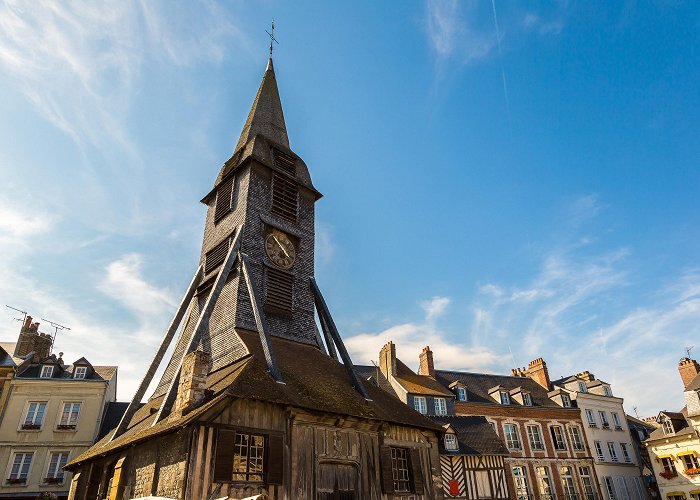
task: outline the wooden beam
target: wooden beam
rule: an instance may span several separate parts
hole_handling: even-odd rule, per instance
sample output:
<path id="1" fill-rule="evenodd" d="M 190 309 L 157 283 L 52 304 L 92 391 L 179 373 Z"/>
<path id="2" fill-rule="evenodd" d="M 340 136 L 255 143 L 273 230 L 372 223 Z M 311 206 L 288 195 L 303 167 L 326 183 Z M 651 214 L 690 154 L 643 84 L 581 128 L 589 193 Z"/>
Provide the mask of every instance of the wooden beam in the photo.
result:
<path id="1" fill-rule="evenodd" d="M 203 266 L 200 265 L 192 279 L 184 296 L 168 328 L 159 348 L 156 353 L 138 388 L 110 440 L 111 441 L 125 432 L 129 424 L 153 378 L 174 336 L 177 331 L 197 288 L 201 281 L 203 273 Z"/>
<path id="2" fill-rule="evenodd" d="M 243 224 L 237 230 L 223 264 L 217 276 L 211 291 L 199 316 L 195 327 L 190 335 L 188 346 L 181 355 L 176 369 L 171 380 L 167 391 L 152 425 L 154 425 L 169 414 L 176 397 L 178 388 L 181 369 L 185 356 L 195 348 L 197 342 L 208 325 L 211 314 L 230 272 L 238 258 L 238 251 L 240 247 L 243 228 Z"/>
<path id="3" fill-rule="evenodd" d="M 239 252 L 239 257 L 241 260 L 243 273 L 247 286 L 256 325 L 269 371 L 277 383 L 284 383 L 282 377 L 276 362 L 266 319 L 253 278 L 250 273 L 247 255 Z"/>
<path id="4" fill-rule="evenodd" d="M 320 318 L 323 318 L 321 324 L 325 334 L 326 329 L 335 343 L 347 372 L 351 379 L 354 388 L 367 400 L 371 400 L 355 370 L 351 360 L 333 320 L 327 305 L 314 278 L 310 277 L 310 283 L 314 297 L 314 301 Z"/>
<path id="5" fill-rule="evenodd" d="M 323 315 L 319 313 L 319 320 L 321 324 L 324 340 L 327 348 L 329 352 L 328 353 L 334 360 L 339 361 L 335 346 L 331 337 L 328 331 L 328 326 Z"/>

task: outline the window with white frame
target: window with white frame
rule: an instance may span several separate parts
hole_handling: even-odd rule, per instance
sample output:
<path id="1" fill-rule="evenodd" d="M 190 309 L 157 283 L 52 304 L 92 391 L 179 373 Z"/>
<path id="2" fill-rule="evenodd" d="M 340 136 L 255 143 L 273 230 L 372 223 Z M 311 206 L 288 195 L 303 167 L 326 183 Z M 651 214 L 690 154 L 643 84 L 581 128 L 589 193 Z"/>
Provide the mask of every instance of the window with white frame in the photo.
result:
<path id="1" fill-rule="evenodd" d="M 87 371 L 87 367 L 83 366 L 77 366 L 79 367 L 75 367 L 73 377 L 75 379 L 85 379 L 86 377 Z"/>
<path id="2" fill-rule="evenodd" d="M 604 476 L 604 481 L 606 488 L 608 494 L 609 500 L 617 500 L 617 496 L 612 477 L 606 476 L 605 478 Z"/>
<path id="3" fill-rule="evenodd" d="M 542 500 L 555 500 L 555 490 L 552 483 L 551 479 L 549 475 L 549 468 L 545 466 L 536 467 L 536 475 L 541 496 Z"/>
<path id="4" fill-rule="evenodd" d="M 669 419 L 664 419 L 662 423 L 663 429 L 665 434 L 673 434 L 675 431 L 671 420 Z"/>
<path id="5" fill-rule="evenodd" d="M 578 382 L 579 392 L 583 393 L 587 393 L 587 387 L 585 382 L 584 381 L 580 381 Z"/>
<path id="6" fill-rule="evenodd" d="M 408 450 L 403 448 L 396 448 L 392 447 L 391 451 L 393 486 L 395 492 L 410 492 L 411 486 L 409 467 L 410 463 Z"/>
<path id="7" fill-rule="evenodd" d="M 568 466 L 564 466 L 566 467 L 561 467 L 560 472 L 564 494 L 564 500 L 578 500 L 578 493 L 574 481 L 573 473 L 573 469 Z"/>
<path id="8" fill-rule="evenodd" d="M 510 396 L 508 392 L 506 391 L 500 391 L 500 400 L 501 404 L 505 405 L 509 405 L 510 403 Z"/>
<path id="9" fill-rule="evenodd" d="M 23 484 L 27 482 L 28 477 L 34 453 L 32 452 L 15 452 L 11 459 L 11 465 L 7 479 L 7 483 L 14 484 Z"/>
<path id="10" fill-rule="evenodd" d="M 663 472 L 670 474 L 674 476 L 678 473 L 677 472 L 675 465 L 674 459 L 669 457 L 663 457 L 661 460 L 661 464 L 663 468 Z"/>
<path id="11" fill-rule="evenodd" d="M 586 409 L 585 412 L 587 420 L 588 423 L 590 427 L 597 427 L 597 425 L 594 414 L 593 413 L 590 409 Z"/>
<path id="12" fill-rule="evenodd" d="M 51 365 L 43 365 L 41 369 L 40 376 L 40 378 L 52 378 L 54 367 Z"/>
<path id="13" fill-rule="evenodd" d="M 563 394 L 561 395 L 562 403 L 563 407 L 564 407 L 568 408 L 572 406 L 571 400 L 568 394 Z"/>
<path id="14" fill-rule="evenodd" d="M 447 415 L 447 410 L 446 399 L 444 398 L 435 398 L 434 401 L 435 415 Z"/>
<path id="15" fill-rule="evenodd" d="M 607 444 L 609 453 L 611 458 L 612 463 L 613 462 L 618 462 L 618 458 L 615 443 L 613 442 L 608 442 Z"/>
<path id="16" fill-rule="evenodd" d="M 598 411 L 601 424 L 602 428 L 607 428 L 609 427 L 609 423 L 608 421 L 606 412 L 602 411 Z"/>
<path id="17" fill-rule="evenodd" d="M 444 441 L 445 447 L 448 450 L 457 450 L 458 448 L 458 443 L 456 435 L 451 433 L 447 433 L 444 437 Z"/>
<path id="18" fill-rule="evenodd" d="M 700 468 L 697 457 L 693 452 L 689 452 L 686 454 L 682 455 L 683 460 L 686 470 L 691 469 L 695 469 Z"/>
<path id="19" fill-rule="evenodd" d="M 533 403 L 532 398 L 530 393 L 523 393 L 523 402 L 525 406 L 533 406 Z"/>
<path id="20" fill-rule="evenodd" d="M 427 411 L 426 398 L 422 396 L 414 396 L 413 400 L 414 408 L 417 411 L 422 414 L 427 414 Z"/>
<path id="21" fill-rule="evenodd" d="M 570 426 L 569 431 L 570 437 L 573 449 L 576 451 L 584 451 L 584 446 L 583 441 L 580 430 L 578 426 Z"/>
<path id="22" fill-rule="evenodd" d="M 24 430 L 36 430 L 41 429 L 44 419 L 47 402 L 28 402 L 20 428 Z"/>
<path id="23" fill-rule="evenodd" d="M 45 479 L 45 482 L 49 483 L 56 482 L 62 482 L 64 477 L 63 467 L 67 464 L 69 456 L 69 451 L 51 451 L 49 459 L 49 463 Z"/>
<path id="24" fill-rule="evenodd" d="M 515 488 L 515 494 L 517 500 L 528 500 L 531 498 L 528 485 L 527 477 L 523 467 L 517 466 L 513 468 L 513 473 Z"/>
<path id="25" fill-rule="evenodd" d="M 81 403 L 77 402 L 65 402 L 63 406 L 58 426 L 57 425 L 58 429 L 75 429 L 77 425 L 81 408 Z"/>
<path id="26" fill-rule="evenodd" d="M 544 446 L 540 429 L 539 425 L 527 425 L 526 429 L 531 449 L 535 451 L 539 451 L 544 450 Z"/>
<path id="27" fill-rule="evenodd" d="M 620 446 L 624 462 L 629 463 L 631 462 L 631 457 L 629 452 L 628 445 L 625 443 L 620 443 Z"/>
<path id="28" fill-rule="evenodd" d="M 600 441 L 594 441 L 594 445 L 596 453 L 596 456 L 599 461 L 604 461 L 605 458 L 603 449 L 602 444 Z"/>
<path id="29" fill-rule="evenodd" d="M 561 451 L 566 450 L 566 443 L 565 438 L 562 427 L 558 425 L 554 425 L 550 427 L 550 431 L 555 451 L 556 450 Z"/>
<path id="30" fill-rule="evenodd" d="M 611 390 L 609 386 L 605 385 L 603 388 L 605 396 L 611 397 L 612 395 L 612 394 Z"/>
<path id="31" fill-rule="evenodd" d="M 591 476 L 591 473 L 589 467 L 579 467 L 579 473 L 583 487 L 585 500 L 595 500 L 596 496 L 595 490 Z"/>
<path id="32" fill-rule="evenodd" d="M 614 412 L 611 412 L 613 423 L 616 429 L 618 430 L 622 430 L 622 423 L 618 413 Z"/>
<path id="33" fill-rule="evenodd" d="M 457 396 L 459 401 L 467 401 L 467 391 L 465 387 L 457 387 Z"/>
<path id="34" fill-rule="evenodd" d="M 517 425 L 509 423 L 504 425 L 504 432 L 507 448 L 515 450 L 520 450 L 522 447 L 518 431 Z"/>

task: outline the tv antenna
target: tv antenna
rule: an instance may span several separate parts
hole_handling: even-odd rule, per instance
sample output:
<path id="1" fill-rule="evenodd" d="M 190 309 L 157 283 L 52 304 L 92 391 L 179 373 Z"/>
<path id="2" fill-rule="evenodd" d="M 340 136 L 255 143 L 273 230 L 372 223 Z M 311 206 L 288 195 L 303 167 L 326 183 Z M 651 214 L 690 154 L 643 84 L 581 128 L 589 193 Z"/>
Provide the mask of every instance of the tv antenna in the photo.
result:
<path id="1" fill-rule="evenodd" d="M 271 31 L 266 31 L 270 38 L 270 49 L 269 47 L 270 54 L 270 58 L 272 58 L 273 48 L 273 42 L 279 44 L 279 43 L 274 36 L 274 19 L 273 17 L 271 24 Z"/>
<path id="2" fill-rule="evenodd" d="M 68 327 L 57 323 L 53 321 L 44 318 L 40 318 L 44 321 L 50 324 L 50 326 L 54 328 L 55 330 L 52 336 L 51 345 L 51 349 L 53 349 L 53 347 L 57 334 L 58 330 L 70 330 L 72 329 Z"/>
<path id="3" fill-rule="evenodd" d="M 26 319 L 28 313 L 27 312 L 17 308 L 7 305 L 6 306 L 6 307 L 13 310 L 23 314 L 23 318 L 22 319 L 18 318 L 12 318 L 17 321 L 22 321 L 24 324 L 24 322 Z"/>
<path id="4" fill-rule="evenodd" d="M 633 409 L 637 418 L 638 420 L 639 418 L 639 416 L 636 405 L 634 408 L 633 406 Z"/>
<path id="5" fill-rule="evenodd" d="M 685 348 L 687 355 L 688 358 L 690 358 L 690 354 L 694 346 L 686 346 Z"/>

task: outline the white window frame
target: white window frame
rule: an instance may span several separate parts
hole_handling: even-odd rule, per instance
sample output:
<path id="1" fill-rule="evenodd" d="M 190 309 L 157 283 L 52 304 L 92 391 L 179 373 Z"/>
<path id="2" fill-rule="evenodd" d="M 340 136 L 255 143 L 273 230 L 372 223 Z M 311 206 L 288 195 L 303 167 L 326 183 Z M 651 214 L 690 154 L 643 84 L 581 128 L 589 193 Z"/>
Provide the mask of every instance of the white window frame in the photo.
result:
<path id="1" fill-rule="evenodd" d="M 87 374 L 87 367 L 85 366 L 78 366 L 74 368 L 73 378 L 76 379 L 85 379 Z"/>
<path id="2" fill-rule="evenodd" d="M 526 424 L 526 431 L 531 450 L 536 451 L 544 451 L 545 448 L 540 426 L 537 424 Z"/>
<path id="3" fill-rule="evenodd" d="M 605 461 L 604 449 L 603 449 L 601 441 L 594 441 L 594 446 L 596 454 L 597 459 L 600 461 Z"/>
<path id="4" fill-rule="evenodd" d="M 598 412 L 601 423 L 602 428 L 609 428 L 609 422 L 607 418 L 607 414 L 605 411 L 599 410 Z"/>
<path id="5" fill-rule="evenodd" d="M 506 443 L 507 448 L 511 450 L 522 450 L 522 442 L 519 431 L 517 423 L 511 422 L 507 422 L 503 424 L 504 436 Z M 509 428 L 514 430 L 514 432 L 509 434 L 508 430 Z M 514 434 L 515 438 L 513 440 L 513 435 Z"/>
<path id="6" fill-rule="evenodd" d="M 458 386 L 457 389 L 457 396 L 459 401 L 467 401 L 467 391 L 465 387 Z"/>
<path id="7" fill-rule="evenodd" d="M 543 499 L 554 500 L 556 493 L 556 489 L 552 480 L 552 476 L 550 472 L 550 467 L 546 465 L 540 465 L 535 467 L 535 475 L 537 479 L 538 487 L 540 493 L 540 497 Z M 540 471 L 544 471 L 543 475 Z"/>
<path id="8" fill-rule="evenodd" d="M 47 457 L 45 475 L 41 478 L 41 482 L 47 482 L 47 479 L 60 479 L 60 482 L 52 482 L 49 484 L 63 484 L 66 477 L 66 471 L 62 470 L 63 466 L 70 460 L 70 450 L 64 450 L 49 450 Z M 60 459 L 56 463 L 56 469 L 53 476 L 50 476 L 52 463 L 52 459 L 53 455 L 57 455 L 60 454 L 65 454 L 66 458 L 62 463 Z"/>
<path id="9" fill-rule="evenodd" d="M 675 432 L 671 419 L 666 418 L 662 421 L 662 425 L 664 433 L 665 434 L 674 434 Z"/>
<path id="10" fill-rule="evenodd" d="M 503 390 L 499 390 L 499 395 L 500 403 L 503 405 L 509 405 L 511 404 L 510 400 L 510 396 L 508 392 Z"/>
<path id="11" fill-rule="evenodd" d="M 583 440 L 583 435 L 579 426 L 575 425 L 571 425 L 569 428 L 569 435 L 571 442 L 573 451 L 581 452 L 579 451 L 585 451 L 585 448 Z"/>
<path id="12" fill-rule="evenodd" d="M 39 431 L 43 429 L 46 416 L 46 411 L 48 407 L 48 401 L 27 401 L 18 426 L 18 431 Z M 25 429 L 24 426 L 27 422 L 27 417 L 29 413 L 30 408 L 32 404 L 37 405 L 42 405 L 44 406 L 40 423 L 38 429 Z M 33 418 L 31 424 L 36 426 L 36 419 L 37 413 L 35 408 Z"/>
<path id="13" fill-rule="evenodd" d="M 10 454 L 10 458 L 3 482 L 5 484 L 18 484 L 27 485 L 31 476 L 32 467 L 34 463 L 34 459 L 36 452 L 33 450 L 12 450 Z M 18 473 L 18 478 L 11 478 L 12 474 L 12 471 L 17 455 L 29 455 L 29 461 L 23 482 L 16 482 L 18 483 L 10 482 L 16 479 L 21 479 L 22 474 L 21 472 L 26 460 L 22 459 Z"/>
<path id="14" fill-rule="evenodd" d="M 578 499 L 578 493 L 574 477 L 574 467 L 570 466 L 562 466 L 560 469 L 560 477 L 562 482 L 562 486 L 564 493 L 564 499 Z"/>
<path id="15" fill-rule="evenodd" d="M 515 492 L 517 500 L 529 500 L 531 496 L 530 493 L 530 489 L 528 484 L 527 471 L 526 467 L 517 465 L 512 467 L 512 472 L 514 480 Z"/>
<path id="16" fill-rule="evenodd" d="M 446 450 L 454 451 L 459 449 L 457 437 L 455 434 L 451 433 L 446 433 L 444 437 L 444 445 Z"/>
<path id="17" fill-rule="evenodd" d="M 581 466 L 578 468 L 581 481 L 583 488 L 583 498 L 586 500 L 596 500 L 596 495 L 595 488 L 593 484 L 590 468 L 587 466 Z"/>
<path id="18" fill-rule="evenodd" d="M 555 451 L 565 451 L 568 449 L 566 439 L 566 435 L 564 429 L 561 425 L 555 424 L 549 426 L 550 434 L 552 441 L 552 446 Z M 556 430 L 558 430 L 558 436 L 562 447 L 557 447 L 557 441 Z"/>
<path id="19" fill-rule="evenodd" d="M 609 476 L 606 476 L 602 479 L 604 479 L 604 483 L 610 500 L 617 500 L 617 496 L 613 478 Z"/>
<path id="20" fill-rule="evenodd" d="M 423 396 L 414 396 L 413 399 L 413 406 L 415 410 L 424 415 L 428 414 L 427 413 L 427 407 L 426 398 Z"/>
<path id="21" fill-rule="evenodd" d="M 626 443 L 620 443 L 620 446 L 622 454 L 623 461 L 626 463 L 630 463 L 632 462 L 630 453 L 629 452 L 628 444 Z"/>
<path id="22" fill-rule="evenodd" d="M 613 423 L 616 429 L 618 430 L 622 430 L 622 423 L 618 413 L 616 412 L 611 412 Z"/>
<path id="23" fill-rule="evenodd" d="M 73 431 L 77 430 L 80 418 L 83 408 L 83 401 L 62 401 L 58 415 L 56 421 L 56 430 L 61 431 Z M 64 425 L 63 420 L 63 414 L 65 413 L 65 409 L 67 405 L 71 405 L 71 410 L 69 413 L 68 420 Z M 75 423 L 71 423 L 71 416 L 73 413 L 73 409 L 74 405 L 80 405 L 75 419 Z M 60 426 L 75 426 L 71 428 L 60 428 Z"/>
<path id="24" fill-rule="evenodd" d="M 54 366 L 52 365 L 42 365 L 41 368 L 40 374 L 40 378 L 45 379 L 52 378 L 53 376 Z"/>
<path id="25" fill-rule="evenodd" d="M 595 416 L 592 410 L 588 409 L 585 409 L 585 413 L 586 415 L 587 421 L 590 427 L 596 427 L 597 429 L 597 423 L 595 419 Z"/>
<path id="26" fill-rule="evenodd" d="M 608 449 L 610 456 L 612 462 L 619 462 L 619 458 L 617 454 L 617 451 L 615 446 L 615 442 L 607 442 Z"/>
<path id="27" fill-rule="evenodd" d="M 578 381 L 578 386 L 580 394 L 581 393 L 586 393 L 588 392 L 586 384 L 584 381 Z"/>
<path id="28" fill-rule="evenodd" d="M 533 404 L 532 397 L 530 393 L 526 392 L 527 393 L 523 393 L 523 402 L 525 406 L 533 406 Z"/>
<path id="29" fill-rule="evenodd" d="M 434 399 L 434 407 L 435 415 L 447 415 L 447 408 L 446 399 L 437 397 L 435 398 Z"/>
<path id="30" fill-rule="evenodd" d="M 567 408 L 571 408 L 572 406 L 571 398 L 570 398 L 568 394 L 561 394 L 562 404 L 563 407 Z"/>

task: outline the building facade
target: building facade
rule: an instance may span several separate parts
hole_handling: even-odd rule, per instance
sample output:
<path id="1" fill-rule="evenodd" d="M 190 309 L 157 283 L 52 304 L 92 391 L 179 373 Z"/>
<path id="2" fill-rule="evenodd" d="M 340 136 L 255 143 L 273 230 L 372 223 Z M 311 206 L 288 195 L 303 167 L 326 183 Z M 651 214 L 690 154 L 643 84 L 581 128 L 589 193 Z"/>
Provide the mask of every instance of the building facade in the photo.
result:
<path id="1" fill-rule="evenodd" d="M 592 373 L 587 371 L 552 382 L 553 386 L 566 392 L 578 408 L 584 423 L 584 433 L 589 447 L 593 452 L 596 472 L 605 498 L 609 500 L 630 499 L 646 499 L 648 494 L 642 480 L 639 460 L 634 450 L 632 438 L 623 406 L 623 399 L 614 395 L 609 384 L 595 378 Z"/>
<path id="2" fill-rule="evenodd" d="M 72 474 L 63 470 L 68 461 L 84 452 L 95 442 L 106 404 L 116 398 L 117 370 L 115 366 L 94 366 L 83 357 L 68 366 L 63 361 L 61 352 L 58 356 L 50 354 L 51 342 L 47 342 L 47 336 L 38 332 L 38 325 L 28 315 L 12 354 L 15 376 L 6 385 L 6 397 L 0 410 L 0 470 L 3 475 L 0 485 L 0 498 L 35 499 L 41 492 L 50 492 L 61 498 L 67 498 Z"/>
<path id="3" fill-rule="evenodd" d="M 314 208 L 321 195 L 314 186 L 305 163 L 290 148 L 274 69 L 271 58 L 232 157 L 222 167 L 212 189 L 202 200 L 207 209 L 200 264 L 147 373 L 118 427 L 67 466 L 73 473 L 70 500 L 125 499 L 153 495 L 177 499 L 243 498 L 261 494 L 270 499 L 327 500 L 443 499 L 438 449 L 443 426 L 406 407 L 399 400 L 358 377 L 314 278 Z M 155 390 L 141 408 L 140 403 L 162 360 L 166 368 Z M 163 358 L 173 340 L 172 357 Z M 315 314 L 319 317 L 321 330 L 316 327 Z"/>
<path id="4" fill-rule="evenodd" d="M 679 361 L 678 369 L 683 383 L 685 406 L 681 411 L 661 411 L 655 419 L 659 426 L 645 442 L 657 480 L 661 498 L 672 500 L 700 500 L 700 365 L 694 359 L 684 358 Z"/>
<path id="5" fill-rule="evenodd" d="M 644 420 L 627 415 L 627 420 L 633 446 L 644 485 L 650 498 L 659 498 L 659 493 L 657 484 L 653 469 L 652 462 L 644 442 L 657 427 Z"/>

